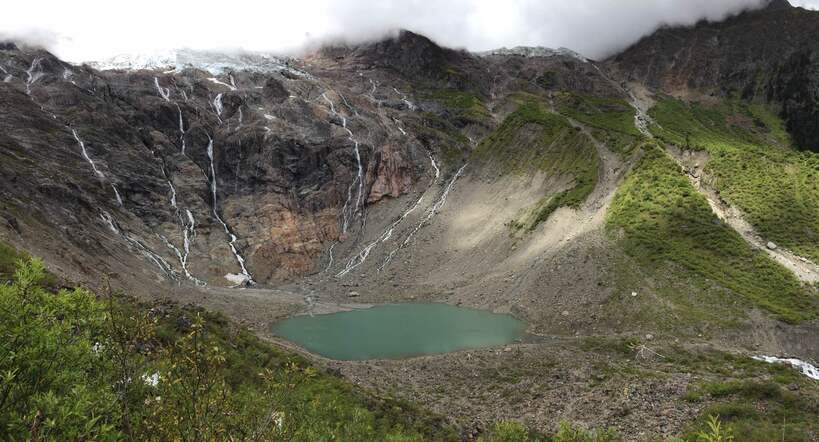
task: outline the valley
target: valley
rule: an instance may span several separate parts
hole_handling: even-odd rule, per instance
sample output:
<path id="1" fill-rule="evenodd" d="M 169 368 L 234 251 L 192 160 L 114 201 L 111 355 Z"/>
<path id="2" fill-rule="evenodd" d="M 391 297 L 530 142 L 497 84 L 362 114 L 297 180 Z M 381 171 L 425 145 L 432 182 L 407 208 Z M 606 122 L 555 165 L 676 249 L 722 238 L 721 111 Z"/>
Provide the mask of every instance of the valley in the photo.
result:
<path id="1" fill-rule="evenodd" d="M 788 440 L 813 440 L 818 436 L 819 384 L 812 370 L 819 358 L 819 159 L 814 138 L 818 77 L 819 12 L 772 6 L 689 28 L 663 28 L 607 60 L 588 60 L 571 51 L 536 48 L 475 53 L 445 48 L 409 30 L 370 44 L 328 45 L 300 58 L 184 51 L 167 59 L 125 59 L 82 65 L 70 65 L 44 50 L 8 43 L 0 46 L 0 63 L 6 76 L 0 87 L 0 276 L 9 281 L 17 253 L 40 257 L 62 287 L 83 287 L 98 294 L 124 292 L 145 308 L 195 308 L 221 315 L 273 348 L 319 370 L 335 390 L 400 403 L 437 422 L 423 431 L 427 417 L 417 419 L 419 439 L 491 437 L 499 422 L 515 422 L 535 439 L 560 432 L 562 422 L 587 430 L 612 430 L 625 440 L 693 439 L 714 415 L 733 427 L 739 440 L 765 440 L 787 426 Z M 801 31 L 786 43 L 765 38 L 786 22 Z M 391 431 L 417 416 L 389 417 Z M 720 48 L 700 47 L 708 36 L 722 39 Z M 366 398 L 355 404 L 380 416 Z M 796 367 L 778 362 L 771 357 L 796 359 Z M 791 87 L 796 75 L 807 89 Z M 759 49 L 721 53 L 739 46 Z"/>

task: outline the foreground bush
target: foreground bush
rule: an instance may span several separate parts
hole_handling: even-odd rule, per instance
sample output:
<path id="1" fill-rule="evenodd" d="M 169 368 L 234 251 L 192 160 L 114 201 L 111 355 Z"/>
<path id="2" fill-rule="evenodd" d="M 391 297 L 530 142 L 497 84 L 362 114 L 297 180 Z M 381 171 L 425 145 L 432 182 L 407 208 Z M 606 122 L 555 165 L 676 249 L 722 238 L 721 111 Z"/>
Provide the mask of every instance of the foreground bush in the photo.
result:
<path id="1" fill-rule="evenodd" d="M 439 421 L 399 402 L 370 397 L 327 374 L 318 372 L 303 360 L 281 353 L 216 315 L 166 305 L 148 309 L 126 300 L 99 300 L 82 288 L 51 293 L 40 285 L 45 273 L 41 261 L 21 262 L 12 283 L 0 285 L 0 434 L 4 440 L 299 440 L 397 440 L 452 439 L 456 435 Z"/>

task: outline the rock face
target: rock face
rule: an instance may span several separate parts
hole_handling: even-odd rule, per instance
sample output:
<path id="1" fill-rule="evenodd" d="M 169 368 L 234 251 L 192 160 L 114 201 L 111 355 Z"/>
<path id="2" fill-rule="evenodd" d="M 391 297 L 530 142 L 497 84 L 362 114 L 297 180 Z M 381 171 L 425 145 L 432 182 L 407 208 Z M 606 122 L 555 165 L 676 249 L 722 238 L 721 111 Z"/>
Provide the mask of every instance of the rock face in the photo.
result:
<path id="1" fill-rule="evenodd" d="M 368 211 L 386 200 L 421 191 L 454 173 L 479 138 L 496 124 L 488 112 L 465 117 L 435 91 L 456 92 L 491 107 L 490 96 L 522 91 L 542 93 L 545 86 L 615 94 L 619 93 L 592 65 L 560 51 L 532 57 L 494 55 L 486 57 L 442 48 L 423 36 L 404 31 L 390 39 L 352 47 L 325 48 L 302 61 L 245 56 L 240 59 L 190 52 L 168 72 L 164 62 L 135 64 L 127 60 L 100 66 L 114 69 L 100 71 L 87 66 L 73 66 L 44 51 L 5 44 L 0 49 L 0 66 L 9 80 L 0 84 L 0 156 L 0 212 L 3 216 L 2 239 L 46 258 L 58 270 L 79 281 L 109 274 L 138 286 L 146 281 L 207 285 L 234 285 L 246 281 L 280 283 L 305 276 L 333 263 L 333 245 L 361 235 Z M 552 71 L 553 85 L 532 82 L 546 70 Z"/>
<path id="2" fill-rule="evenodd" d="M 99 281 L 104 274 L 140 287 L 146 282 L 229 286 L 245 280 L 274 285 L 318 272 L 346 270 L 369 252 L 367 238 L 391 237 L 390 223 L 404 219 L 417 200 L 436 213 L 476 144 L 515 108 L 518 97 L 533 94 L 548 99 L 563 91 L 625 99 L 617 73 L 670 93 L 684 88 L 779 102 L 795 136 L 809 145 L 819 139 L 815 103 L 817 86 L 816 14 L 796 8 L 773 8 L 747 13 L 720 24 L 702 24 L 690 29 L 663 29 L 604 64 L 586 60 L 569 51 L 529 50 L 498 51 L 480 55 L 442 48 L 423 36 L 404 31 L 391 38 L 370 44 L 325 48 L 299 61 L 246 56 L 232 69 L 228 59 L 192 53 L 174 70 L 102 70 L 65 63 L 47 52 L 3 42 L 0 50 L 0 221 L 0 238 L 47 259 L 54 269 L 78 281 Z M 801 30 L 782 35 L 782 25 Z M 366 222 L 371 212 L 378 213 L 372 226 Z"/>
<path id="3" fill-rule="evenodd" d="M 335 82 L 331 89 L 310 74 L 234 72 L 219 77 L 193 69 L 171 74 L 149 71 L 99 71 L 62 62 L 49 53 L 6 45 L 0 55 L 0 65 L 14 79 L 0 84 L 2 160 L 0 186 L 3 203 L 0 209 L 17 235 L 7 239 L 60 263 L 58 267 L 76 275 L 112 272 L 125 275 L 141 268 L 154 279 L 223 285 L 237 281 L 228 274 L 250 276 L 259 282 L 282 281 L 310 272 L 328 243 L 339 239 L 343 206 L 350 221 L 360 219 L 365 207 L 386 195 L 397 197 L 411 189 L 415 179 L 428 164 L 418 142 L 406 138 L 391 122 L 397 112 L 374 103 L 378 92 L 400 99 L 390 88 L 378 91 L 371 97 L 360 94 L 370 84 Z M 55 235 L 49 243 L 38 240 L 44 231 Z"/>
<path id="4" fill-rule="evenodd" d="M 765 9 L 746 12 L 720 23 L 703 22 L 691 28 L 663 28 L 607 61 L 611 66 L 621 71 L 627 79 L 644 83 L 663 92 L 684 96 L 694 91 L 705 95 L 709 94 L 775 103 L 781 107 L 781 113 L 798 146 L 819 152 L 819 109 L 814 105 L 819 98 L 819 48 L 815 45 L 819 38 L 819 12 L 793 7 L 785 0 L 775 0 Z"/>
<path id="5" fill-rule="evenodd" d="M 374 179 L 370 186 L 370 190 L 368 199 L 368 203 L 375 203 L 385 197 L 389 197 L 396 198 L 406 193 L 411 189 L 413 182 L 413 172 L 408 166 L 409 162 L 404 158 L 399 146 L 387 144 L 379 153 L 371 164 L 375 170 L 370 174 Z"/>

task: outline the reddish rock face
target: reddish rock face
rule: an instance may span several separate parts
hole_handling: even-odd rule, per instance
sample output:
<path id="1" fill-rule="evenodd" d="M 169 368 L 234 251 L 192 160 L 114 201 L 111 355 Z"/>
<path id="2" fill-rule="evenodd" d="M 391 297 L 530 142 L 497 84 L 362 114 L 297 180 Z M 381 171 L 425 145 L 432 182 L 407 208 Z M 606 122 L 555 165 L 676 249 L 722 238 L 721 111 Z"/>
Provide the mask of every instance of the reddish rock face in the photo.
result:
<path id="1" fill-rule="evenodd" d="M 370 172 L 370 175 L 373 180 L 371 185 L 368 199 L 368 203 L 375 203 L 388 196 L 394 198 L 396 198 L 409 191 L 414 183 L 413 174 L 414 166 L 409 160 L 405 158 L 404 153 L 395 144 L 384 144 L 376 155 L 373 162 L 375 170 Z"/>
<path id="2" fill-rule="evenodd" d="M 429 144 L 439 142 L 435 133 L 419 139 L 394 123 L 400 119 L 405 127 L 423 125 L 419 109 L 406 103 L 416 99 L 397 90 L 412 91 L 406 80 L 388 70 L 340 66 L 320 57 L 309 67 L 296 62 L 282 71 L 211 73 L 194 69 L 167 73 L 160 71 L 102 71 L 66 64 L 47 52 L 6 45 L 0 48 L 0 64 L 8 81 L 0 82 L 0 126 L 4 155 L 0 168 L 1 214 L 11 221 L 0 226 L 0 235 L 6 241 L 23 246 L 72 273 L 93 278 L 110 272 L 130 279 L 186 283 L 233 284 L 224 275 L 246 273 L 259 283 L 279 283 L 313 272 L 329 244 L 354 236 L 369 206 L 388 196 L 394 199 L 411 190 L 415 181 L 428 167 Z M 445 51 L 428 42 L 425 51 Z M 366 55 L 374 49 L 360 46 L 357 53 Z M 476 61 L 462 53 L 457 60 Z M 387 45 L 387 52 L 405 48 Z"/>
<path id="3" fill-rule="evenodd" d="M 314 269 L 314 263 L 324 250 L 325 243 L 338 238 L 337 211 L 328 210 L 315 214 L 298 214 L 287 208 L 271 208 L 261 210 L 259 222 L 268 227 L 258 234 L 258 244 L 249 254 L 250 265 L 255 269 L 255 277 L 265 281 L 272 280 L 286 280 L 306 275 Z"/>

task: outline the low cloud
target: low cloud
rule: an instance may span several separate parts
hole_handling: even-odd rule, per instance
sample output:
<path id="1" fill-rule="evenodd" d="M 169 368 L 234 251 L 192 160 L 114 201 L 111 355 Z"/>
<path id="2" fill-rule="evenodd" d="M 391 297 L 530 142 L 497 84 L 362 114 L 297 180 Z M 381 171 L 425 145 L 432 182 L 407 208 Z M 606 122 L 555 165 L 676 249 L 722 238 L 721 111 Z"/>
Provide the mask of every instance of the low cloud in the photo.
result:
<path id="1" fill-rule="evenodd" d="M 760 7 L 769 0 L 496 0 L 313 0 L 260 2 L 253 0 L 178 2 L 148 0 L 128 3 L 131 9 L 113 8 L 104 0 L 69 2 L 61 0 L 41 0 L 35 3 L 14 2 L 4 6 L 0 19 L 0 32 L 53 50 L 59 56 L 72 61 L 98 60 L 122 53 L 149 54 L 176 48 L 209 49 L 241 48 L 246 50 L 291 53 L 305 46 L 335 39 L 357 42 L 381 37 L 397 29 L 405 28 L 424 34 L 443 45 L 476 51 L 521 45 L 571 48 L 591 58 L 602 58 L 629 45 L 663 25 L 688 25 L 703 19 L 719 20 L 747 9 Z M 793 0 L 804 6 L 817 6 L 818 0 Z"/>
<path id="2" fill-rule="evenodd" d="M 425 8 L 419 1 L 383 0 L 374 5 L 367 1 L 341 1 L 333 3 L 332 17 L 336 19 L 336 34 L 355 40 L 373 38 L 392 28 L 407 28 L 428 36 L 445 45 L 473 50 L 486 50 L 504 46 L 530 46 L 567 47 L 592 58 L 602 58 L 624 48 L 663 25 L 691 25 L 700 20 L 720 20 L 737 13 L 766 4 L 768 0 L 606 0 L 510 0 L 503 2 L 486 2 L 461 0 L 439 1 Z"/>
<path id="3" fill-rule="evenodd" d="M 0 28 L 0 41 L 13 41 L 21 45 L 52 50 L 57 46 L 58 38 L 56 34 L 52 31 L 44 29 L 32 28 L 20 29 L 12 31 L 4 31 Z"/>

